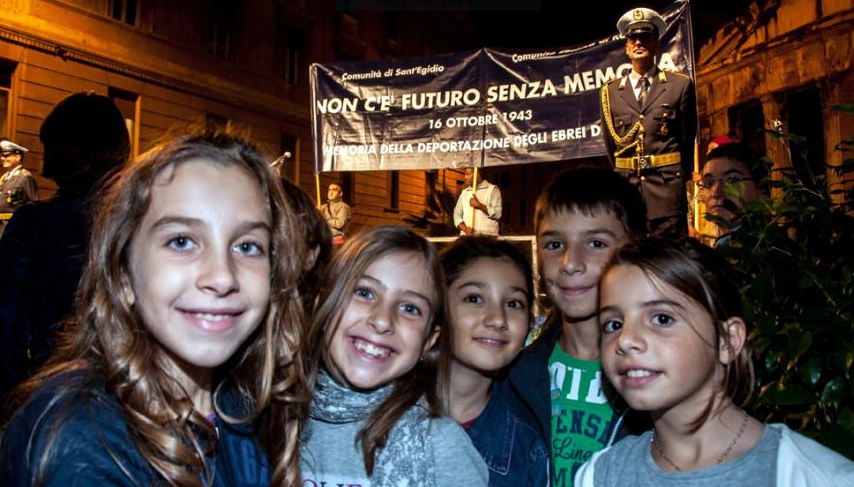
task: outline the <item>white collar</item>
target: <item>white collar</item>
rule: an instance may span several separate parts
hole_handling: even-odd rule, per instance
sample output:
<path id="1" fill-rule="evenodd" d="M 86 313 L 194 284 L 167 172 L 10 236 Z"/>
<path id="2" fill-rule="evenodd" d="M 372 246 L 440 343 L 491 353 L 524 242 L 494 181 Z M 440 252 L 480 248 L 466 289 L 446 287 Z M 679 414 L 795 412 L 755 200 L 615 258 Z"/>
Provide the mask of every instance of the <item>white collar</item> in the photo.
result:
<path id="1" fill-rule="evenodd" d="M 629 78 L 633 87 L 637 87 L 638 82 L 641 76 L 641 75 L 637 73 L 633 68 L 629 74 Z M 643 75 L 649 81 L 651 85 L 656 73 L 657 68 L 654 66 Z"/>
<path id="2" fill-rule="evenodd" d="M 489 184 L 487 180 L 483 179 L 479 179 L 477 186 L 477 189 L 484 189 Z M 473 187 L 470 185 L 465 186 L 469 189 Z"/>

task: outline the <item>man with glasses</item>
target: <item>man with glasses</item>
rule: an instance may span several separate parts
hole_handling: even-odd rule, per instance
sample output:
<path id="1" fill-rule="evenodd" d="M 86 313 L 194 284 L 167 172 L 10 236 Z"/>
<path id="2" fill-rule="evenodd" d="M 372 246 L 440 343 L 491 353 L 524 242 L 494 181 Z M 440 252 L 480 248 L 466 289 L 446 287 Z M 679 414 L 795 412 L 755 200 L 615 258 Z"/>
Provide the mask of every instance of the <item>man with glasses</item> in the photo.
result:
<path id="1" fill-rule="evenodd" d="M 718 246 L 728 241 L 730 232 L 739 225 L 740 216 L 745 206 L 762 196 L 759 185 L 767 168 L 739 144 L 732 143 L 715 148 L 710 152 L 698 182 L 700 199 L 704 203 L 706 213 L 717 217 L 723 221 L 715 222 L 720 235 L 713 245 Z"/>
<path id="2" fill-rule="evenodd" d="M 27 149 L 5 138 L 0 138 L 0 159 L 5 172 L 0 179 L 0 237 L 4 230 L 15 209 L 27 202 L 37 200 L 37 188 L 35 179 L 32 174 L 23 167 L 23 157 Z"/>
<path id="3" fill-rule="evenodd" d="M 645 8 L 636 8 L 623 15 L 617 23 L 617 28 L 626 39 L 625 49 L 632 65 L 632 71 L 623 77 L 612 80 L 602 87 L 600 94 L 603 133 L 608 155 L 616 170 L 641 190 L 646 205 L 649 231 L 651 235 L 676 237 L 687 235 L 687 203 L 685 184 L 691 177 L 693 166 L 694 141 L 696 133 L 696 106 L 694 86 L 690 78 L 684 74 L 662 71 L 656 65 L 655 59 L 666 25 L 658 12 Z"/>

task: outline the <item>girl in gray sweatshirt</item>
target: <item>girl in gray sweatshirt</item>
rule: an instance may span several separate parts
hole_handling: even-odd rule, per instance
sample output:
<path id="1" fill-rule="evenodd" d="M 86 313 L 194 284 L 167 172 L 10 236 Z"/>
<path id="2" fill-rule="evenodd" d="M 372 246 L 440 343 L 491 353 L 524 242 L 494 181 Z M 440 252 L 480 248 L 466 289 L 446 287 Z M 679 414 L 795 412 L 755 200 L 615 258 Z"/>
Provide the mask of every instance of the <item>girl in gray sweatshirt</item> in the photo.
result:
<path id="1" fill-rule="evenodd" d="M 333 258 L 308 333 L 306 347 L 301 351 L 309 369 L 309 379 L 314 392 L 301 445 L 301 472 L 304 486 L 340 485 L 365 487 L 418 486 L 487 486 L 488 474 L 485 464 L 462 428 L 452 419 L 443 416 L 436 384 L 438 351 L 434 346 L 441 336 L 444 302 L 442 270 L 434 249 L 424 238 L 403 227 L 385 226 L 372 228 L 349 240 Z"/>

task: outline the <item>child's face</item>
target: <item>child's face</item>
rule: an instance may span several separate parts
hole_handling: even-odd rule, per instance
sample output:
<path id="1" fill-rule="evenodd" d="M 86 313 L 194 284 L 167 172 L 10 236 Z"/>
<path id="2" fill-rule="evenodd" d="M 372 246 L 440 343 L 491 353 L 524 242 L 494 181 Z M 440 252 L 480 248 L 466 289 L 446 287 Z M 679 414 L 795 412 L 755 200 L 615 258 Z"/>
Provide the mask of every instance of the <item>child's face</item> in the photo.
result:
<path id="1" fill-rule="evenodd" d="M 450 323 L 454 338 L 454 362 L 482 373 L 494 372 L 508 365 L 520 352 L 528 331 L 529 310 L 525 277 L 518 267 L 509 260 L 501 258 L 480 258 L 471 263 L 450 286 L 448 292 Z"/>
<path id="2" fill-rule="evenodd" d="M 671 286 L 654 277 L 647 276 L 639 267 L 622 265 L 612 268 L 603 278 L 601 288 L 600 322 L 602 326 L 601 357 L 603 370 L 616 389 L 632 408 L 647 411 L 659 411 L 670 410 L 675 406 L 690 412 L 688 421 L 705 408 L 721 377 L 719 373 L 723 370 L 715 352 L 714 324 L 712 318 L 700 305 Z"/>
<path id="3" fill-rule="evenodd" d="M 565 318 L 571 321 L 578 321 L 595 318 L 597 310 L 597 286 L 602 270 L 613 252 L 627 235 L 620 220 L 610 212 L 599 212 L 594 216 L 587 216 L 577 210 L 549 212 L 540 220 L 537 237 L 538 258 L 547 293 L 549 297 Z"/>
<path id="4" fill-rule="evenodd" d="M 408 373 L 416 364 L 422 353 L 430 348 L 438 335 L 430 329 L 432 314 L 437 293 L 424 260 L 420 255 L 409 252 L 396 252 L 384 255 L 373 262 L 357 282 L 337 326 L 328 327 L 326 339 L 332 364 L 326 364 L 336 370 L 353 388 L 367 390 L 383 386 Z"/>
<path id="5" fill-rule="evenodd" d="M 151 192 L 151 203 L 132 239 L 129 250 L 129 275 L 132 291 L 129 296 L 146 327 L 182 369 L 212 369 L 224 363 L 259 325 L 267 310 L 270 296 L 270 244 L 271 213 L 259 184 L 244 170 L 235 166 L 220 166 L 204 161 L 191 161 L 167 170 L 157 178 Z"/>

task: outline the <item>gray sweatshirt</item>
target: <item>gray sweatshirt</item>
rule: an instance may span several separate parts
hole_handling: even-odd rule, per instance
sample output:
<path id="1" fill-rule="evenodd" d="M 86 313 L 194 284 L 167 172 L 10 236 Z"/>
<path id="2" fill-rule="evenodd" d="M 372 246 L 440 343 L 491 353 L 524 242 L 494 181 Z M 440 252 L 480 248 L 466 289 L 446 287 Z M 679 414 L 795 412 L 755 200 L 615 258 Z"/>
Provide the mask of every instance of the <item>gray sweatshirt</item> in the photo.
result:
<path id="1" fill-rule="evenodd" d="M 416 428 L 422 432 L 426 451 L 414 450 L 409 447 L 418 443 L 396 435 L 393 427 L 388 444 L 382 449 L 393 457 L 391 461 L 404 468 L 415 461 L 427 463 L 407 471 L 428 472 L 423 480 L 409 487 L 425 485 L 446 486 L 486 487 L 488 483 L 488 470 L 481 457 L 462 428 L 453 420 L 446 417 L 428 418 L 424 407 L 419 404 L 403 415 L 402 422 L 416 418 Z M 301 472 L 304 486 L 347 487 L 375 487 L 382 483 L 387 484 L 408 485 L 405 481 L 400 480 L 389 482 L 389 479 L 378 480 L 379 462 L 387 461 L 382 453 L 378 454 L 373 481 L 366 475 L 361 449 L 356 443 L 356 436 L 361 428 L 365 415 L 355 419 L 352 415 L 343 418 L 334 411 L 319 410 L 317 396 L 322 396 L 325 390 L 318 386 L 315 402 L 301 450 Z M 335 409 L 346 414 L 352 413 L 355 408 L 346 406 L 351 402 L 337 397 L 329 403 L 343 406 Z M 350 390 L 348 397 L 365 395 Z M 337 389 L 339 384 L 331 384 Z"/>

